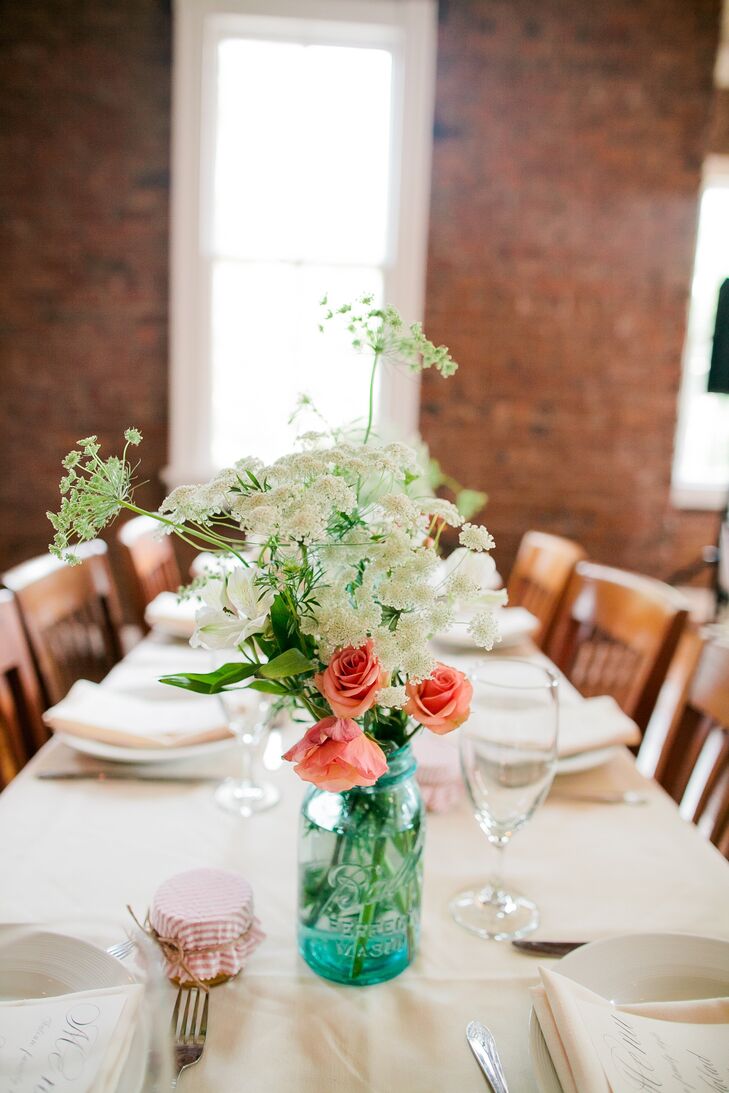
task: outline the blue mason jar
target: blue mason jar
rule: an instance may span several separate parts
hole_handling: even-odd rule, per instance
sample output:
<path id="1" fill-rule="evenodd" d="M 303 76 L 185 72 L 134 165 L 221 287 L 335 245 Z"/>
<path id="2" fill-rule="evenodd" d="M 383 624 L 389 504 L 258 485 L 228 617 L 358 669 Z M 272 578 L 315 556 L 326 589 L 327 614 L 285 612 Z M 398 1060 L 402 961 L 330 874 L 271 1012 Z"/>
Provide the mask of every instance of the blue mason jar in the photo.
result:
<path id="1" fill-rule="evenodd" d="M 396 976 L 407 967 L 416 954 L 419 940 L 425 819 L 421 795 L 415 777 L 415 761 L 409 744 L 391 754 L 387 771 L 372 787 L 356 788 L 337 794 L 311 787 L 301 807 L 299 854 L 299 949 L 305 961 L 319 976 L 345 984 L 364 985 L 382 982 Z"/>

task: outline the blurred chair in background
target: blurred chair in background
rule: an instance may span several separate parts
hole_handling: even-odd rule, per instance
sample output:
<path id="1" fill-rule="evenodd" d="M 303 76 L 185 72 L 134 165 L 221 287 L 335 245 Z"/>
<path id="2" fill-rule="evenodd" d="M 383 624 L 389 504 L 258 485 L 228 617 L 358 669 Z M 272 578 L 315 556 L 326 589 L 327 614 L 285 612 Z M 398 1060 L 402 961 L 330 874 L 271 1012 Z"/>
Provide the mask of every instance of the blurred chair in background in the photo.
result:
<path id="1" fill-rule="evenodd" d="M 545 651 L 584 696 L 611 694 L 626 713 L 645 731 L 687 619 L 685 600 L 674 589 L 660 581 L 583 560 L 577 565 L 549 635 Z"/>
<path id="2" fill-rule="evenodd" d="M 725 856 L 729 856 L 729 645 L 711 641 L 704 645 L 689 691 L 687 700 L 674 742 L 676 754 L 675 768 L 689 772 L 686 787 L 680 798 L 680 812 L 684 818 L 697 824 L 699 830 L 716 845 Z"/>
<path id="3" fill-rule="evenodd" d="M 545 645 L 558 609 L 575 566 L 578 562 L 586 557 L 586 552 L 579 544 L 568 539 L 542 532 L 530 530 L 523 535 L 507 586 L 509 606 L 523 606 L 539 620 L 540 625 L 532 639 L 541 647 Z"/>
<path id="4" fill-rule="evenodd" d="M 43 700 L 47 707 L 62 699 L 76 680 L 83 678 L 99 682 L 122 656 L 120 608 L 109 565 L 106 544 L 97 539 L 77 547 L 76 552 L 82 560 L 80 565 L 70 566 L 49 555 L 39 556 L 7 571 L 3 576 L 3 582 L 15 595 L 41 684 Z"/>
<path id="5" fill-rule="evenodd" d="M 30 649 L 27 643 L 18 609 L 11 591 L 0 590 L 0 790 L 6 785 L 45 741 L 49 735 L 42 721 L 42 699 Z"/>
<path id="6" fill-rule="evenodd" d="M 151 517 L 139 516 L 128 521 L 120 528 L 117 537 L 127 568 L 136 619 L 145 631 L 149 629 L 144 618 L 146 606 L 162 591 L 176 592 L 183 583 L 170 536 L 159 537 L 160 523 Z"/>
<path id="7" fill-rule="evenodd" d="M 644 776 L 654 778 L 678 803 L 685 789 L 690 773 L 681 755 L 681 748 L 678 737 L 691 685 L 704 645 L 704 640 L 696 626 L 689 624 L 682 635 L 668 669 L 642 741 L 636 762 L 639 770 Z"/>

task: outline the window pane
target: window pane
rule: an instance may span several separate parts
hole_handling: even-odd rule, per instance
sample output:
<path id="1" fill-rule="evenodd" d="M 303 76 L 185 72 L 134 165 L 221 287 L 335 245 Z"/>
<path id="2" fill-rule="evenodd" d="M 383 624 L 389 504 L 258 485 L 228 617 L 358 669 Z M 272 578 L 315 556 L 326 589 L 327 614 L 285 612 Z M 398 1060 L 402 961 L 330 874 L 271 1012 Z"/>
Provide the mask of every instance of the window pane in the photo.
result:
<path id="1" fill-rule="evenodd" d="M 290 449 L 296 434 L 306 428 L 321 428 L 321 423 L 308 419 L 289 427 L 288 423 L 299 393 L 307 393 L 331 425 L 341 425 L 366 414 L 370 368 L 370 359 L 353 351 L 343 325 L 319 333 L 320 299 L 327 292 L 333 303 L 346 302 L 365 292 L 372 292 L 379 304 L 382 299 L 382 274 L 374 268 L 304 267 L 281 263 L 250 263 L 220 260 L 214 264 L 212 311 L 213 360 L 212 452 L 215 465 L 228 465 L 247 453 L 270 461 Z"/>
<path id="2" fill-rule="evenodd" d="M 213 249 L 220 256 L 377 265 L 386 257 L 390 135 L 392 54 L 380 49 L 309 45 L 235 38 L 222 41 L 218 50 L 218 111 L 214 190 Z"/>
<path id="3" fill-rule="evenodd" d="M 729 185 L 710 185 L 705 188 L 701 201 L 695 263 L 688 323 L 687 342 L 684 360 L 686 374 L 681 411 L 682 419 L 682 432 L 675 478 L 681 484 L 704 486 L 729 486 L 729 396 L 710 393 L 706 391 L 719 286 L 729 274 Z"/>

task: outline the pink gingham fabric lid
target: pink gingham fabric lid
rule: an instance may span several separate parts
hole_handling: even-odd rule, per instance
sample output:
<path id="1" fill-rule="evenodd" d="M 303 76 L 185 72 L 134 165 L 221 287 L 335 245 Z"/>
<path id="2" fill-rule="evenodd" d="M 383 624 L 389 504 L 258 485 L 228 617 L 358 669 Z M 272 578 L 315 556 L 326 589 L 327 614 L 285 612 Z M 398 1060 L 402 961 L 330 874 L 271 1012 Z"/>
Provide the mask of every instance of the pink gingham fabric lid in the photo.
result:
<path id="1" fill-rule="evenodd" d="M 248 957 L 265 936 L 253 911 L 253 893 L 250 884 L 242 877 L 232 872 L 211 868 L 201 868 L 179 874 L 165 881 L 154 894 L 149 913 L 149 923 L 157 935 L 166 957 L 167 975 L 184 983 L 235 976 L 244 966 Z"/>
<path id="2" fill-rule="evenodd" d="M 426 809 L 432 812 L 446 812 L 456 805 L 464 792 L 457 745 L 449 739 L 435 735 L 425 730 L 414 739 L 413 749 L 417 762 L 416 775 Z"/>

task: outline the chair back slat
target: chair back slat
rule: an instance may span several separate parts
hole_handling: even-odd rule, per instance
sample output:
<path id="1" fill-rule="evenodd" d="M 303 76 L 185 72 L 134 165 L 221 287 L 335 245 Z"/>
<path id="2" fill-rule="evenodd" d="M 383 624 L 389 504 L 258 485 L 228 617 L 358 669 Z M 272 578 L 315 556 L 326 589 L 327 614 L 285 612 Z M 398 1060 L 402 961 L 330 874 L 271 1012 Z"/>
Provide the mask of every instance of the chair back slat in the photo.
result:
<path id="1" fill-rule="evenodd" d="M 545 644 L 558 608 L 576 563 L 586 557 L 586 553 L 580 545 L 568 539 L 542 532 L 532 530 L 525 533 L 521 541 L 507 587 L 510 606 L 522 606 L 531 612 L 539 621 L 539 628 L 534 637 L 535 642 L 541 646 Z"/>
<path id="2" fill-rule="evenodd" d="M 11 592 L 0 589 L 0 788 L 4 788 L 48 737 L 42 718 L 42 700 L 38 682 L 18 609 Z"/>
<path id="3" fill-rule="evenodd" d="M 680 813 L 694 824 L 729 857 L 729 646 L 708 640 L 703 646 L 695 673 L 691 681 L 685 706 L 673 743 L 673 771 L 680 770 L 685 776 L 685 787 L 680 797 Z"/>
<path id="4" fill-rule="evenodd" d="M 100 681 L 121 658 L 120 628 L 121 622 L 119 605 L 109 566 L 106 544 L 94 540 L 77 549 L 82 561 L 80 565 L 69 566 L 49 556 L 34 559 L 5 573 L 2 580 L 15 594 L 41 682 L 44 701 L 48 705 L 58 702 L 79 678 Z"/>
<path id="5" fill-rule="evenodd" d="M 704 640 L 697 628 L 689 623 L 683 633 L 671 661 L 642 741 L 637 758 L 638 769 L 645 777 L 654 778 L 678 803 L 686 787 L 692 769 L 686 762 L 683 735 L 686 731 L 685 717 L 689 691 L 704 645 Z"/>
<path id="6" fill-rule="evenodd" d="M 612 695 L 624 711 L 644 730 L 647 725 L 670 662 L 687 620 L 687 609 L 682 597 L 673 589 L 659 581 L 581 560 L 577 563 L 547 641 L 546 652 L 575 686 L 587 697 L 603 694 Z"/>
<path id="7" fill-rule="evenodd" d="M 150 517 L 140 516 L 130 520 L 122 526 L 118 534 L 118 541 L 125 559 L 138 622 L 147 630 L 144 615 L 146 606 L 162 591 L 177 591 L 182 581 L 172 542 L 169 536 L 159 537 L 159 522 Z"/>

